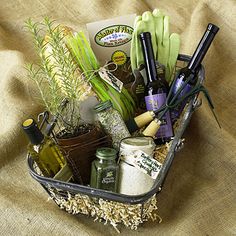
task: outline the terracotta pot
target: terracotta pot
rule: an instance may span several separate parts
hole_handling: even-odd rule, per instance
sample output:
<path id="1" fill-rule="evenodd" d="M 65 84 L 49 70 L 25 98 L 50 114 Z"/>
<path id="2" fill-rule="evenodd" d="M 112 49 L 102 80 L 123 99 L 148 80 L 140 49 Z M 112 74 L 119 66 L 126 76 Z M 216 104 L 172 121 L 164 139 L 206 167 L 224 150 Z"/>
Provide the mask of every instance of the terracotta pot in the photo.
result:
<path id="1" fill-rule="evenodd" d="M 93 129 L 86 133 L 78 136 L 77 137 L 69 138 L 57 138 L 58 145 L 64 149 L 62 150 L 68 151 L 75 148 L 75 147 L 80 146 L 81 146 L 88 143 L 93 141 L 103 136 L 104 136 L 104 134 L 101 130 L 96 127 L 93 128 Z"/>
<path id="2" fill-rule="evenodd" d="M 71 167 L 75 180 L 80 184 L 86 185 L 90 183 L 91 165 L 92 161 L 97 157 L 95 156 L 97 148 L 102 147 L 111 147 L 111 140 L 104 132 L 96 127 L 89 132 L 84 134 L 77 137 L 64 139 L 58 138 L 57 140 L 58 144 L 65 153 L 65 156 L 67 160 L 68 165 Z"/>

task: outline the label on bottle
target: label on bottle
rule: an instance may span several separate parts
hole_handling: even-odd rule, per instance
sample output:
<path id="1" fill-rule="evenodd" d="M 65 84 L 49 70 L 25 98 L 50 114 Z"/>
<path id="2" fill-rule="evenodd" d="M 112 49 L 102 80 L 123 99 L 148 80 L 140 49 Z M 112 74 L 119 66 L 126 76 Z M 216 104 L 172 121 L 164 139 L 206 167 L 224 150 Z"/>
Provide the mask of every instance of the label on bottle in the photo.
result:
<path id="1" fill-rule="evenodd" d="M 104 170 L 101 174 L 101 179 L 100 188 L 106 190 L 112 191 L 116 191 L 116 170 L 114 169 L 106 169 L 108 170 Z"/>
<path id="2" fill-rule="evenodd" d="M 171 137 L 173 136 L 173 132 L 172 127 L 170 115 L 169 110 L 163 117 L 161 121 L 162 122 L 160 127 L 156 135 L 157 138 L 166 138 Z M 157 110 L 165 103 L 166 99 L 166 93 L 162 93 L 153 95 L 147 96 L 145 96 L 145 101 L 147 110 L 151 110 L 155 111 Z"/>
<path id="3" fill-rule="evenodd" d="M 177 120 L 183 110 L 185 105 L 186 105 L 187 100 L 186 100 L 182 102 L 182 103 L 172 110 L 171 111 L 171 116 L 172 120 Z M 186 77 L 184 75 L 180 75 L 175 81 L 174 83 L 173 94 L 174 96 L 178 91 L 178 90 L 184 83 L 183 79 Z M 180 98 L 190 91 L 192 87 L 191 85 L 187 84 L 186 84 L 184 88 L 182 90 L 178 97 L 179 98 Z"/>
<path id="4" fill-rule="evenodd" d="M 36 153 L 39 153 L 40 147 L 40 145 L 33 145 L 33 148 Z"/>

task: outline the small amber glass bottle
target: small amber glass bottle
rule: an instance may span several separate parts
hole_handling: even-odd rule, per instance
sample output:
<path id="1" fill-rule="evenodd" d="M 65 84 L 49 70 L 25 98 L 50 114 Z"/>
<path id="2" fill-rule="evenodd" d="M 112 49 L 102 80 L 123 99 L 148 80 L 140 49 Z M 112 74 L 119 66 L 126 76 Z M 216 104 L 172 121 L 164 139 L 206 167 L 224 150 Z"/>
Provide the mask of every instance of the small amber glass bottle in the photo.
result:
<path id="1" fill-rule="evenodd" d="M 116 150 L 112 148 L 108 148 L 104 147 L 105 148 L 98 148 L 96 152 L 96 155 L 97 159 L 93 161 L 92 166 L 91 179 L 90 183 L 91 187 L 92 187 L 109 191 L 116 192 L 117 192 L 118 174 L 119 165 L 116 162 L 117 152 Z"/>
<path id="2" fill-rule="evenodd" d="M 64 157 L 58 147 L 52 139 L 43 135 L 43 134 L 39 129 L 36 123 L 33 119 L 28 119 L 24 121 L 22 126 L 30 141 L 30 144 L 28 145 L 28 149 L 31 156 L 34 159 L 43 175 L 46 177 L 54 177 L 66 163 Z"/>

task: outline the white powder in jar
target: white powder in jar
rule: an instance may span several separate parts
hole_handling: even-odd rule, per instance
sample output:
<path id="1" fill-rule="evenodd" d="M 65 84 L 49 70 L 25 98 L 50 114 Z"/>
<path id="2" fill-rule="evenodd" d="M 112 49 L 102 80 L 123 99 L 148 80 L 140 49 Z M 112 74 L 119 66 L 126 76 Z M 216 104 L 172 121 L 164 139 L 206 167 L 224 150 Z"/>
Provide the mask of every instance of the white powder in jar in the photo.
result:
<path id="1" fill-rule="evenodd" d="M 123 161 L 120 161 L 119 179 L 118 192 L 122 194 L 131 195 L 138 195 L 143 194 L 151 190 L 152 187 L 155 180 L 153 179 L 148 175 L 142 172 L 133 166 Z"/>
<path id="2" fill-rule="evenodd" d="M 143 151 L 151 157 L 153 157 L 154 150 L 155 148 L 155 144 L 153 138 L 149 137 L 129 137 L 122 140 L 121 142 L 119 155 L 120 159 L 120 165 L 119 182 L 118 189 L 119 193 L 129 195 L 137 195 L 149 192 L 155 180 L 132 165 L 135 153 L 139 150 Z"/>

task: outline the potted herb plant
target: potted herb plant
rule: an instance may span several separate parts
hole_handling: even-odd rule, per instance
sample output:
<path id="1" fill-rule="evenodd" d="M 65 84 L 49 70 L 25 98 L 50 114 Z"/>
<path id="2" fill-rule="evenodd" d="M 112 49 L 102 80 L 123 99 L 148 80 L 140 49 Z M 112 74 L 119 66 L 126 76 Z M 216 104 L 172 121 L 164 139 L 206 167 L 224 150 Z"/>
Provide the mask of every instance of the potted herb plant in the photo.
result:
<path id="1" fill-rule="evenodd" d="M 95 94 L 89 84 L 84 78 L 66 43 L 66 35 L 71 31 L 67 28 L 56 24 L 48 18 L 45 18 L 43 22 L 34 22 L 30 19 L 26 21 L 26 27 L 32 35 L 37 54 L 40 57 L 37 63 L 27 64 L 28 75 L 30 79 L 34 80 L 39 90 L 45 109 L 49 111 L 52 116 L 57 116 L 57 123 L 56 138 L 59 145 L 66 151 L 68 161 L 77 176 L 86 184 L 89 179 L 89 173 L 90 163 L 93 159 L 93 153 L 100 144 L 109 144 L 107 137 L 93 124 L 85 122 L 81 118 L 80 105 L 87 101 L 91 96 L 95 97 Z M 60 109 L 64 98 L 69 102 L 64 109 Z M 92 103 L 94 106 L 94 99 Z M 83 171 L 84 175 L 80 172 Z"/>

